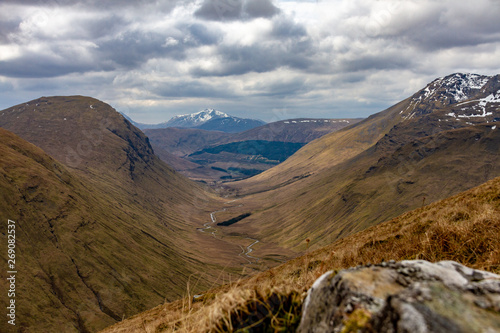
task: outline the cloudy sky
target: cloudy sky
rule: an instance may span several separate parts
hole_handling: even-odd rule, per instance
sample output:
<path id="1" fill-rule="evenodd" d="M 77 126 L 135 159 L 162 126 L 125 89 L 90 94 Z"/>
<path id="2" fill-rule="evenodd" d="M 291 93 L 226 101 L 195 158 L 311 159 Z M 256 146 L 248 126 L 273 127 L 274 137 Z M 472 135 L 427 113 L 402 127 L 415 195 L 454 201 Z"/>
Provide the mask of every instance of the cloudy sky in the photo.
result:
<path id="1" fill-rule="evenodd" d="M 237 116 L 257 118 L 267 121 L 298 117 L 363 117 L 379 111 L 411 95 L 435 78 L 456 72 L 469 72 L 488 75 L 500 73 L 500 0 L 295 0 L 87 0 L 0 0 L 0 110 L 42 96 L 65 95 L 86 95 L 101 99 L 138 122 L 156 123 L 168 120 L 174 115 L 194 112 L 211 107 Z"/>

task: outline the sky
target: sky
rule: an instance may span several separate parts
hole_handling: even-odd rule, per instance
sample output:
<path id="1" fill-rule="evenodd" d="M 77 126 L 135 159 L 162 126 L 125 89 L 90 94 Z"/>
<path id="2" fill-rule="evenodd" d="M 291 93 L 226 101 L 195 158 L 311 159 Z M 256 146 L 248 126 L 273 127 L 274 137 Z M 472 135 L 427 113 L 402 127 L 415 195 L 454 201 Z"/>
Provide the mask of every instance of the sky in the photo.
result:
<path id="1" fill-rule="evenodd" d="M 491 75 L 500 74 L 500 0 L 311 0 L 305 1 L 265 0 L 0 0 L 0 110 L 44 96 L 81 95 L 94 97 L 108 103 L 117 110 L 142 123 L 161 123 L 175 115 L 191 113 L 207 108 L 214 108 L 235 116 L 271 121 L 302 117 L 329 118 L 364 117 L 382 110 L 410 96 L 436 78 L 457 72 Z"/>

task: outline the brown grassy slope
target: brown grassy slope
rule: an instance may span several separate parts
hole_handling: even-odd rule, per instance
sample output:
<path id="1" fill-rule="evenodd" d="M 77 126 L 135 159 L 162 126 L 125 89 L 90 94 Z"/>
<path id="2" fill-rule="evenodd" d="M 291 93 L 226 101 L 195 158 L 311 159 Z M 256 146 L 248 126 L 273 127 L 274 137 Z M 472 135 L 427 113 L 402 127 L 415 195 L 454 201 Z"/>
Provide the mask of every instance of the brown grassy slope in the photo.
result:
<path id="1" fill-rule="evenodd" d="M 230 186 L 237 189 L 241 195 L 268 191 L 273 188 L 281 188 L 312 174 L 320 175 L 323 170 L 331 168 L 359 154 L 377 142 L 397 123 L 401 120 L 400 110 L 408 106 L 409 98 L 386 110 L 345 128 L 322 137 L 309 143 L 280 165 L 254 177 L 239 182 Z"/>
<path id="2" fill-rule="evenodd" d="M 453 89 L 438 80 L 406 100 L 359 123 L 319 139 L 307 145 L 283 163 L 261 174 L 246 180 L 225 185 L 246 202 L 245 210 L 253 212 L 252 216 L 231 227 L 231 232 L 242 232 L 248 229 L 253 237 L 268 241 L 275 241 L 285 247 L 301 250 L 305 247 L 300 242 L 303 237 L 310 237 L 314 245 L 324 245 L 342 237 L 393 217 L 419 206 L 424 199 L 429 203 L 460 192 L 500 175 L 499 157 L 500 141 L 498 130 L 492 130 L 500 116 L 500 103 L 478 103 L 483 98 L 500 89 L 499 77 L 491 77 L 483 89 L 470 92 L 469 101 L 456 103 L 452 95 Z M 440 86 L 433 95 L 428 93 L 434 85 Z"/>
<path id="3" fill-rule="evenodd" d="M 202 271 L 207 272 L 206 279 L 200 282 L 200 286 L 211 286 L 210 270 L 214 276 L 223 264 L 202 264 L 207 258 L 199 254 L 194 246 L 189 250 L 185 250 L 171 240 L 182 233 L 177 231 L 172 219 L 166 215 L 160 222 L 153 212 L 142 212 L 133 207 L 128 207 L 115 195 L 121 193 L 106 194 L 96 190 L 80 177 L 76 176 L 36 147 L 0 128 L 0 193 L 1 197 L 0 210 L 2 242 L 6 244 L 6 220 L 11 219 L 16 221 L 17 230 L 18 310 L 19 326 L 27 332 L 54 331 L 95 331 L 118 320 L 160 303 L 167 299 L 172 300 L 181 296 L 190 275 Z M 3 269 L 0 285 L 5 290 L 6 282 Z M 2 321 L 1 332 L 9 332 L 6 322 Z M 2 256 L 3 267 L 6 267 L 6 257 Z"/>
<path id="4" fill-rule="evenodd" d="M 309 237 L 314 245 L 324 245 L 420 206 L 423 200 L 428 203 L 450 196 L 482 183 L 500 174 L 500 131 L 492 129 L 494 125 L 488 124 L 441 132 L 435 135 L 412 141 L 391 152 L 386 153 L 386 145 L 377 146 L 323 173 L 320 177 L 309 177 L 301 181 L 276 190 L 242 197 L 245 212 L 252 212 L 251 216 L 227 228 L 227 232 L 249 232 L 255 237 L 267 242 L 276 241 L 285 247 L 303 250 L 305 246 L 302 240 Z"/>
<path id="5" fill-rule="evenodd" d="M 233 331 L 228 327 L 235 312 L 246 313 L 255 304 L 275 304 L 272 300 L 271 295 L 282 295 L 282 298 L 292 297 L 296 301 L 291 303 L 287 315 L 282 312 L 273 319 L 268 318 L 263 320 L 272 331 L 285 328 L 292 329 L 298 322 L 296 315 L 300 313 L 301 301 L 315 279 L 328 270 L 339 270 L 358 265 L 393 260 L 422 259 L 432 261 L 453 260 L 477 269 L 500 273 L 500 178 L 496 178 L 480 186 L 455 196 L 406 213 L 389 221 L 347 237 L 332 244 L 286 263 L 282 265 L 231 285 L 206 292 L 203 301 L 192 304 L 189 298 L 155 308 L 104 330 L 103 333 L 123 333 L 144 331 L 153 332 L 211 332 Z M 279 307 L 268 306 L 277 314 Z M 249 316 L 258 314 L 250 312 Z"/>
<path id="6" fill-rule="evenodd" d="M 40 99 L 2 111 L 1 126 L 11 128 L 36 144 L 44 147 L 55 160 L 39 149 L 2 129 L 3 146 L 0 193 L 4 199 L 1 212 L 1 220 L 14 219 L 19 225 L 20 270 L 24 274 L 18 288 L 23 289 L 19 317 L 26 331 L 56 331 L 60 327 L 67 331 L 94 331 L 118 320 L 165 301 L 180 297 L 192 273 L 204 272 L 199 284 L 200 288 L 212 286 L 222 268 L 228 266 L 227 271 L 240 270 L 239 247 L 206 237 L 195 229 L 205 222 L 218 203 L 212 195 L 178 174 L 154 156 L 145 136 L 127 122 L 109 106 L 94 99 L 78 96 Z M 2 288 L 6 280 L 2 279 Z"/>

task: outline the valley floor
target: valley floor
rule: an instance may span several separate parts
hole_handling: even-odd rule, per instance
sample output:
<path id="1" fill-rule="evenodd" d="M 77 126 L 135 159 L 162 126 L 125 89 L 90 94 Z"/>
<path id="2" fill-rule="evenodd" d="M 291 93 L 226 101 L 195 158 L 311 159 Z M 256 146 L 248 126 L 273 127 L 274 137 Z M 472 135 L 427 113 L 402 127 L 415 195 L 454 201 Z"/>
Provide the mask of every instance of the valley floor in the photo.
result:
<path id="1" fill-rule="evenodd" d="M 218 332 L 233 331 L 234 319 L 252 311 L 256 304 L 263 304 L 267 310 L 258 325 L 266 325 L 273 331 L 293 330 L 297 327 L 305 293 L 316 279 L 328 270 L 338 270 L 368 263 L 375 263 L 392 260 L 422 259 L 434 262 L 444 260 L 453 260 L 473 268 L 500 273 L 500 178 L 496 178 L 478 187 L 455 196 L 406 213 L 396 218 L 343 239 L 325 247 L 266 271 L 205 292 L 194 298 L 189 293 L 181 300 L 160 306 L 105 329 L 102 333 L 124 333 L 141 331 L 154 332 Z"/>

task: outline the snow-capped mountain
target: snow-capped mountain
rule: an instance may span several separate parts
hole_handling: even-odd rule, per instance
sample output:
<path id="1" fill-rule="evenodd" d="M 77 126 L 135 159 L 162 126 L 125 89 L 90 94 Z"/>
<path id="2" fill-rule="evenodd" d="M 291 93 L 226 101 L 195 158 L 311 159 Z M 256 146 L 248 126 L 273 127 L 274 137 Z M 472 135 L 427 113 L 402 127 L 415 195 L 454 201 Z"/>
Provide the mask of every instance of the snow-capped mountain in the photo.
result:
<path id="1" fill-rule="evenodd" d="M 500 109 L 500 75 L 490 76 L 457 73 L 448 76 L 436 79 L 420 91 L 413 95 L 407 108 L 399 112 L 405 120 L 413 118 L 415 116 L 434 113 L 440 110 L 446 111 L 446 116 L 457 119 L 468 120 L 475 118 L 485 118 L 480 121 L 490 122 L 498 120 Z"/>
<path id="2" fill-rule="evenodd" d="M 230 133 L 236 133 L 244 131 L 266 124 L 266 123 L 260 120 L 250 119 L 235 117 L 214 109 L 207 109 L 192 114 L 178 115 L 173 117 L 167 122 L 156 124 L 146 124 L 134 122 L 128 116 L 124 115 L 132 124 L 142 130 L 151 129 L 159 129 L 172 127 L 181 128 L 195 128 L 213 131 L 220 131 Z"/>
<path id="3" fill-rule="evenodd" d="M 195 113 L 175 116 L 167 122 L 165 127 L 171 127 L 188 128 L 197 127 L 213 119 L 226 118 L 230 117 L 229 115 L 223 112 L 213 109 L 206 109 Z"/>
<path id="4" fill-rule="evenodd" d="M 190 114 L 175 116 L 167 122 L 159 125 L 164 125 L 156 128 L 176 127 L 177 128 L 195 128 L 213 131 L 220 131 L 230 133 L 237 133 L 263 125 L 265 122 L 258 120 L 235 117 L 214 109 L 206 109 L 204 110 Z"/>

